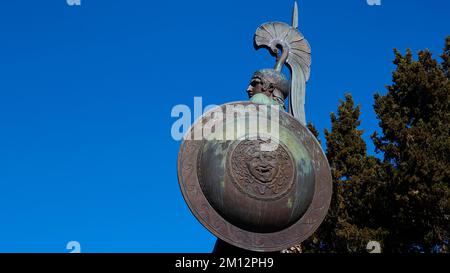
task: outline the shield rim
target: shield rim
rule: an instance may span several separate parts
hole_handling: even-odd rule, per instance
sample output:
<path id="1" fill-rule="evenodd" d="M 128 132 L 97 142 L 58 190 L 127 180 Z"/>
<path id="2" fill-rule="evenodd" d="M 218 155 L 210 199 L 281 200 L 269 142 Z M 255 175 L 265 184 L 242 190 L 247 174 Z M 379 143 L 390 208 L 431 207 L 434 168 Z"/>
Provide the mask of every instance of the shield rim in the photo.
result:
<path id="1" fill-rule="evenodd" d="M 332 190 L 332 178 L 329 163 L 316 137 L 304 126 L 292 116 L 284 111 L 279 111 L 289 119 L 289 128 L 298 138 L 304 140 L 304 145 L 310 154 L 314 171 L 316 172 L 314 193 L 312 201 L 304 215 L 296 222 L 284 230 L 271 233 L 257 233 L 244 230 L 226 221 L 210 204 L 203 192 L 197 176 L 197 158 L 203 140 L 183 140 L 178 155 L 178 181 L 183 197 L 191 212 L 202 225 L 215 236 L 230 244 L 243 249 L 260 252 L 274 252 L 289 248 L 304 241 L 314 233 L 326 217 L 331 202 Z M 247 102 L 232 102 L 215 107 L 200 117 L 188 130 L 186 135 L 190 135 L 197 124 L 207 118 L 209 113 L 219 108 L 223 109 L 228 105 L 241 105 L 245 106 L 256 103 Z"/>

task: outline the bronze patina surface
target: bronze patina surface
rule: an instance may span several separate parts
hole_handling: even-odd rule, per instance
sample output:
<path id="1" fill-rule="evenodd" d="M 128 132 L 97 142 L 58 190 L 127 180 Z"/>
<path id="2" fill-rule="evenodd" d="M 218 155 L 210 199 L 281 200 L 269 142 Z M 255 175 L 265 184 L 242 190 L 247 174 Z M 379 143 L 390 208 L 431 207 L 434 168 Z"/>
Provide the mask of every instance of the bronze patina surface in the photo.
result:
<path id="1" fill-rule="evenodd" d="M 289 248 L 308 238 L 318 227 L 326 216 L 331 199 L 332 189 L 332 179 L 329 165 L 321 147 L 312 133 L 306 128 L 305 105 L 306 83 L 310 77 L 311 49 L 307 41 L 298 29 L 298 11 L 295 3 L 292 25 L 279 22 L 265 23 L 258 28 L 254 36 L 254 45 L 256 49 L 265 48 L 277 59 L 273 69 L 269 68 L 258 70 L 252 76 L 247 92 L 250 102 L 238 102 L 222 105 L 205 114 L 188 130 L 180 149 L 178 159 L 178 175 L 180 187 L 186 202 L 197 219 L 219 239 L 216 249 L 229 249 L 226 244 L 246 250 L 272 252 Z M 281 72 L 285 64 L 291 73 L 290 80 Z M 269 124 L 276 129 L 267 131 L 261 130 L 261 124 Z M 257 125 L 258 131 L 246 130 L 253 125 Z M 235 113 L 226 113 L 228 108 L 238 109 Z M 289 97 L 289 105 L 284 104 Z M 273 149 L 265 149 L 274 144 Z M 231 131 L 227 125 L 233 125 Z"/>
<path id="2" fill-rule="evenodd" d="M 181 146 L 178 159 L 178 173 L 181 190 L 186 201 L 193 214 L 206 228 L 223 241 L 238 247 L 254 251 L 278 251 L 292 246 L 309 237 L 317 228 L 323 220 L 327 212 L 331 198 L 331 177 L 328 163 L 320 145 L 312 134 L 297 120 L 286 112 L 279 110 L 279 133 L 272 135 L 279 145 L 272 151 L 261 151 L 261 144 L 267 140 L 249 138 L 245 131 L 236 134 L 236 140 L 205 140 L 210 137 L 205 135 L 203 140 L 194 140 L 190 137 L 203 130 L 203 125 L 208 124 L 220 128 L 220 125 L 234 122 L 238 125 L 247 122 L 252 114 L 256 115 L 262 111 L 263 107 L 258 107 L 256 111 L 234 116 L 231 120 L 225 116 L 221 119 L 212 118 L 211 114 L 207 113 L 192 126 Z M 250 102 L 238 102 L 219 106 L 222 111 L 226 111 L 227 106 L 234 105 L 245 106 L 254 104 Z"/>

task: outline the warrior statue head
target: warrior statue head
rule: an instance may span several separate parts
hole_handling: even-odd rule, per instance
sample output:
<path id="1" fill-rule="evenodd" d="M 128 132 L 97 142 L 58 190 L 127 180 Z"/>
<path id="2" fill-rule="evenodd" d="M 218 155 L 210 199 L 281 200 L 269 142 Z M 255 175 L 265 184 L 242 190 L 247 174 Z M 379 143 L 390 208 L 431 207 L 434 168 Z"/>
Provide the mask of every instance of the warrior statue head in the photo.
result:
<path id="1" fill-rule="evenodd" d="M 272 55 L 276 57 L 276 64 L 274 69 L 263 69 L 255 72 L 247 90 L 249 97 L 252 102 L 268 104 L 276 104 L 285 107 L 285 99 L 289 98 L 289 113 L 299 120 L 303 125 L 306 125 L 305 111 L 304 109 L 306 82 L 309 78 L 311 61 L 311 50 L 307 41 L 298 29 L 298 10 L 297 3 L 295 3 L 293 14 L 292 27 L 285 23 L 277 22 L 271 22 L 261 25 L 257 30 L 254 37 L 254 43 L 256 50 L 263 47 L 269 50 Z M 286 63 L 291 73 L 291 83 L 282 72 L 282 68 Z"/>
<path id="2" fill-rule="evenodd" d="M 290 84 L 288 80 L 284 74 L 273 69 L 263 69 L 255 72 L 247 89 L 247 92 L 251 101 L 259 103 L 272 104 L 278 104 L 285 108 L 285 99 L 289 96 L 290 90 Z"/>

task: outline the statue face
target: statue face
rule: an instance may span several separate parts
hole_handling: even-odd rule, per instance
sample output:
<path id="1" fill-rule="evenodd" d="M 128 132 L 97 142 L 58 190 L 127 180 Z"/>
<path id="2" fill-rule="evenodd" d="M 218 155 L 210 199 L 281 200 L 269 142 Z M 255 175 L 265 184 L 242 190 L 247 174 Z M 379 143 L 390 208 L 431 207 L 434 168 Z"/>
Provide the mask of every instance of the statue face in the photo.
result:
<path id="1" fill-rule="evenodd" d="M 258 180 L 263 183 L 269 183 L 275 178 L 278 173 L 279 168 L 278 167 L 278 161 L 276 156 L 270 152 L 266 152 L 258 151 L 252 155 L 253 158 L 247 163 L 250 173 Z"/>
<path id="2" fill-rule="evenodd" d="M 257 77 L 253 77 L 251 81 L 249 87 L 248 85 L 247 91 L 249 98 L 253 97 L 256 94 L 261 93 L 265 93 L 263 89 L 263 84 L 261 78 Z"/>

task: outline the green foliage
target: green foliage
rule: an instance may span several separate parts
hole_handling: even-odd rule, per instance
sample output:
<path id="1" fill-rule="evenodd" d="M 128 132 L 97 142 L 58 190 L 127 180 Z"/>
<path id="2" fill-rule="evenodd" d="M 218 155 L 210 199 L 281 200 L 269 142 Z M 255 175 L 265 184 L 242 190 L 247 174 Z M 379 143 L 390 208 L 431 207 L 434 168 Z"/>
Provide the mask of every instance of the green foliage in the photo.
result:
<path id="1" fill-rule="evenodd" d="M 403 57 L 397 50 L 394 64 L 398 67 L 393 74 L 393 84 L 388 87 L 388 92 L 385 96 L 375 95 L 375 103 L 374 108 L 379 120 L 383 135 L 374 134 L 372 138 L 378 151 L 382 152 L 384 156 L 384 162 L 389 170 L 386 185 L 390 204 L 388 212 L 392 219 L 387 226 L 390 231 L 390 235 L 386 242 L 389 249 L 394 252 L 402 252 L 409 251 L 412 245 L 421 245 L 425 252 L 431 252 L 436 245 L 441 246 L 448 245 L 450 227 L 449 223 L 450 207 L 450 85 L 448 69 L 449 65 L 450 37 L 446 40 L 446 47 L 442 56 L 443 61 L 441 65 L 434 59 L 429 51 L 421 51 L 418 55 L 418 60 L 413 60 L 410 49 Z"/>
<path id="2" fill-rule="evenodd" d="M 334 189 L 330 210 L 324 222 L 315 234 L 302 244 L 304 252 L 334 252 L 345 253 L 366 252 L 366 246 L 369 241 L 379 241 L 382 245 L 383 252 L 411 252 L 418 245 L 424 252 L 449 251 L 450 215 L 450 42 L 450 37 L 447 37 L 441 64 L 427 50 L 419 52 L 418 59 L 414 61 L 412 52 L 408 50 L 404 56 L 395 49 L 395 69 L 392 85 L 388 86 L 386 95 L 376 94 L 374 107 L 382 133 L 372 135 L 376 150 L 385 158 L 381 160 L 367 154 L 366 145 L 362 137 L 363 131 L 358 129 L 360 125 L 360 106 L 355 106 L 351 94 L 345 94 L 345 100 L 341 101 L 336 114 L 331 114 L 331 131 L 324 130 L 327 147 L 326 152 L 332 171 Z M 308 127 L 317 137 L 318 131 L 309 123 Z"/>
<path id="3" fill-rule="evenodd" d="M 444 49 L 444 53 L 441 56 L 442 60 L 443 58 L 442 66 L 443 70 L 447 77 L 448 78 L 450 78 L 450 35 L 446 40 L 446 44 Z"/>
<path id="4" fill-rule="evenodd" d="M 310 121 L 307 125 L 307 127 L 310 131 L 316 138 L 319 142 L 320 144 L 320 141 L 318 137 L 319 137 L 319 132 Z"/>
<path id="5" fill-rule="evenodd" d="M 329 212 L 324 222 L 312 237 L 303 243 L 305 252 L 332 252 L 345 253 L 364 252 L 368 242 L 374 240 L 381 241 L 387 232 L 374 224 L 372 217 L 376 199 L 376 191 L 378 183 L 376 179 L 378 171 L 379 161 L 367 155 L 366 145 L 362 138 L 363 131 L 358 129 L 360 112 L 360 106 L 355 106 L 351 94 L 346 94 L 345 101 L 341 101 L 337 114 L 331 113 L 332 128 L 330 132 L 326 130 L 325 135 L 327 146 L 326 154 L 332 171 L 333 183 L 333 194 Z"/>

